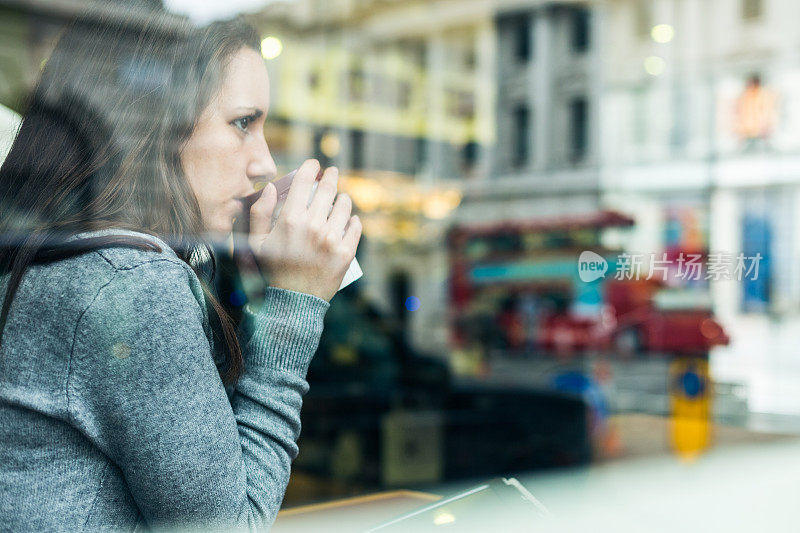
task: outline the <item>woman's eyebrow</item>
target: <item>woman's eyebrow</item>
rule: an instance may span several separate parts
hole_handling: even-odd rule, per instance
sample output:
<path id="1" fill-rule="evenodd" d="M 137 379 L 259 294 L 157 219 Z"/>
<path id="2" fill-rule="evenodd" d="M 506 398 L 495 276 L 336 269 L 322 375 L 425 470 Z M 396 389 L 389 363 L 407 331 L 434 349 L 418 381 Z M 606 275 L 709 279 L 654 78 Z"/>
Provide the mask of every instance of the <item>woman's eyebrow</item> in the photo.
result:
<path id="1" fill-rule="evenodd" d="M 265 112 L 259 108 L 250 106 L 240 106 L 234 109 L 237 111 L 244 111 L 249 112 L 256 118 L 261 117 Z"/>

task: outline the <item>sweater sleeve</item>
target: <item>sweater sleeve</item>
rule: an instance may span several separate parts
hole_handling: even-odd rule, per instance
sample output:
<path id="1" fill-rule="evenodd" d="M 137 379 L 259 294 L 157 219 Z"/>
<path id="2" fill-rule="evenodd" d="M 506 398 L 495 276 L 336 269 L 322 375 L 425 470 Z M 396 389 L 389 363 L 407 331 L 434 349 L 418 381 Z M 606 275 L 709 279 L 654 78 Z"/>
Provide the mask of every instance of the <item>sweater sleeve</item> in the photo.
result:
<path id="1" fill-rule="evenodd" d="M 187 281 L 188 272 L 179 264 L 163 260 L 145 263 L 128 270 L 117 270 L 78 321 L 68 384 L 69 412 L 83 432 L 119 467 L 143 516 L 150 526 L 178 527 L 264 529 L 273 523 L 283 498 L 290 473 L 290 464 L 297 454 L 302 396 L 307 392 L 306 371 L 317 347 L 328 302 L 310 295 L 269 287 L 262 309 L 247 311 L 239 331 L 245 369 L 229 398 L 218 374 L 202 323 L 203 312 Z"/>

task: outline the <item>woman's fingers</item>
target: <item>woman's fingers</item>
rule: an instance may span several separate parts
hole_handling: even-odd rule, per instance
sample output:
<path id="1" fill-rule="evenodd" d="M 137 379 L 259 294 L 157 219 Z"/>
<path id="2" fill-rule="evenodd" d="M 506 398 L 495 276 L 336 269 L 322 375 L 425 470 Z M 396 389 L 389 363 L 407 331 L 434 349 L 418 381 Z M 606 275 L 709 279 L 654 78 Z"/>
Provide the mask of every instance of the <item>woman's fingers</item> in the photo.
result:
<path id="1" fill-rule="evenodd" d="M 250 235 L 260 235 L 269 233 L 271 229 L 271 221 L 273 213 L 277 203 L 277 193 L 274 184 L 268 183 L 265 187 L 260 197 L 250 208 Z"/>
<path id="2" fill-rule="evenodd" d="M 362 231 L 362 225 L 360 219 L 356 214 L 349 219 L 343 240 L 344 243 L 354 254 L 361 237 Z"/>
<path id="3" fill-rule="evenodd" d="M 347 193 L 336 196 L 338 181 L 338 171 L 334 166 L 319 174 L 319 162 L 308 159 L 295 173 L 287 196 L 279 195 L 274 183 L 270 184 L 251 210 L 251 237 L 249 242 L 265 265 L 273 286 L 314 295 L 329 301 L 340 285 L 348 263 L 352 261 L 362 232 L 360 219 L 351 216 L 353 204 Z M 279 201 L 284 204 L 277 224 L 272 228 L 271 219 Z M 309 204 L 312 187 L 319 178 L 318 188 Z"/>
<path id="4" fill-rule="evenodd" d="M 345 231 L 345 227 L 350 218 L 352 207 L 352 201 L 347 193 L 340 193 L 337 197 L 332 210 L 328 219 L 329 233 L 338 239 L 341 239 Z"/>
<path id="5" fill-rule="evenodd" d="M 320 169 L 320 165 L 318 161 L 314 159 L 308 159 L 299 168 L 294 176 L 282 213 L 292 213 L 296 212 L 301 213 L 305 213 L 308 205 L 308 200 L 311 194 L 312 186 L 316 179 Z"/>
<path id="6" fill-rule="evenodd" d="M 309 215 L 313 218 L 324 222 L 328 218 L 331 211 L 331 205 L 336 196 L 338 185 L 338 169 L 335 167 L 329 167 L 324 173 L 321 180 L 320 180 L 312 201 L 309 207 Z"/>

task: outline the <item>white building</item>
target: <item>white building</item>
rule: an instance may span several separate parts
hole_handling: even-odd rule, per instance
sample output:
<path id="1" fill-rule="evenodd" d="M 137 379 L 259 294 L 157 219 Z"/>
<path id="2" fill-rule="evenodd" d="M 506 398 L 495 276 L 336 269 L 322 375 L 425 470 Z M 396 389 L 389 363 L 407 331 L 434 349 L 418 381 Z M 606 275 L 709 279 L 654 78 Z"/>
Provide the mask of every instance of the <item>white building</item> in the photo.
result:
<path id="1" fill-rule="evenodd" d="M 769 247 L 769 283 L 755 286 L 732 281 L 711 283 L 716 312 L 733 336 L 733 345 L 717 352 L 714 370 L 729 379 L 740 378 L 752 355 L 772 344 L 791 344 L 790 327 L 777 328 L 774 318 L 794 325 L 800 299 L 800 280 L 794 268 L 800 258 L 800 236 L 795 213 L 800 202 L 800 35 L 790 26 L 800 13 L 800 4 L 786 0 L 598 0 L 590 2 L 467 1 L 457 3 L 350 2 L 308 3 L 285 8 L 286 42 L 312 43 L 321 54 L 343 49 L 340 65 L 358 64 L 420 73 L 413 86 L 423 88 L 424 118 L 413 123 L 383 110 L 362 115 L 364 130 L 354 133 L 353 111 L 329 117 L 323 104 L 319 115 L 295 120 L 291 129 L 298 158 L 314 150 L 314 124 L 335 129 L 341 142 L 341 153 L 331 161 L 343 167 L 400 171 L 421 185 L 458 179 L 464 195 L 454 219 L 463 222 L 579 214 L 610 206 L 636 216 L 636 230 L 624 244 L 631 250 L 656 253 L 689 239 L 713 252 L 749 252 L 748 248 Z M 369 294 L 389 308 L 390 281 L 396 273 L 407 273 L 411 293 L 421 296 L 420 310 L 412 315 L 413 340 L 424 348 L 445 349 L 446 266 L 436 237 L 397 254 L 384 245 L 369 246 L 363 283 Z M 743 141 L 741 112 L 736 110 L 749 78 L 758 75 L 765 90 L 776 96 L 774 124 L 765 141 Z M 448 120 L 448 84 L 460 85 L 471 93 L 472 111 L 456 128 Z M 316 59 L 306 51 L 293 67 L 308 74 Z M 295 113 L 316 108 L 294 91 Z M 370 76 L 357 67 L 342 84 Z M 266 19 L 278 30 L 285 22 L 268 10 Z M 380 131 L 381 124 L 400 124 L 404 131 Z M 468 137 L 478 146 L 465 151 Z M 411 169 L 405 162 L 420 161 Z"/>
<path id="2" fill-rule="evenodd" d="M 598 18 L 590 7 L 574 2 L 528 2 L 525 7 L 508 8 L 496 5 L 497 49 L 497 136 L 491 173 L 484 181 L 467 187 L 465 202 L 457 215 L 463 221 L 547 217 L 589 212 L 598 210 L 600 167 L 598 115 L 600 107 L 601 80 Z"/>
<path id="3" fill-rule="evenodd" d="M 716 313 L 732 336 L 732 346 L 716 350 L 712 362 L 714 374 L 724 379 L 745 381 L 751 390 L 751 409 L 775 412 L 799 412 L 798 395 L 786 394 L 797 374 L 796 333 L 800 317 L 800 231 L 800 36 L 794 26 L 800 15 L 800 4 L 789 0 L 610 0 L 597 3 L 604 17 L 604 92 L 601 118 L 603 203 L 633 214 L 639 222 L 629 247 L 642 252 L 660 252 L 676 238 L 675 220 L 689 220 L 711 253 L 765 253 L 758 282 L 712 281 L 710 285 Z M 747 94 L 748 79 L 760 78 L 760 88 Z"/>

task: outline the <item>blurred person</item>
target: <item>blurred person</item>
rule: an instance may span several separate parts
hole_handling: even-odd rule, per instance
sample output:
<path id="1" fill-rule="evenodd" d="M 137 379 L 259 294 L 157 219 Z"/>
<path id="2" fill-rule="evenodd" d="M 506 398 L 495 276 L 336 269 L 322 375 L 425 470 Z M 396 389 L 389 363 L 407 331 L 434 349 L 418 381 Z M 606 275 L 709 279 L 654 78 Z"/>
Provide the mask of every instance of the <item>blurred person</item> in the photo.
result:
<path id="1" fill-rule="evenodd" d="M 760 147 L 767 148 L 771 136 L 775 128 L 778 114 L 778 99 L 776 94 L 768 88 L 763 86 L 759 75 L 750 76 L 742 93 L 736 101 L 736 132 L 744 144 L 744 150 L 749 151 Z"/>
<path id="2" fill-rule="evenodd" d="M 262 307 L 246 309 L 237 325 L 213 293 L 201 262 L 210 259 L 214 277 L 215 244 L 231 238 L 236 215 L 247 216 L 245 199 L 277 172 L 263 133 L 269 105 L 269 83 L 257 33 L 239 18 L 195 28 L 160 11 L 130 8 L 130 13 L 75 21 L 63 34 L 42 72 L 8 157 L 0 169 L 0 279 L 4 296 L 0 326 L 0 530 L 130 530 L 155 527 L 257 529 L 271 526 L 282 501 L 297 450 L 302 397 L 308 389 L 306 372 L 317 347 L 325 314 L 360 241 L 361 225 L 346 194 L 337 195 L 337 169 L 325 170 L 311 204 L 307 202 L 320 165 L 309 159 L 300 168 L 274 228 L 270 219 L 278 201 L 274 185 L 268 185 L 249 211 L 249 233 L 242 238 L 269 280 Z"/>

